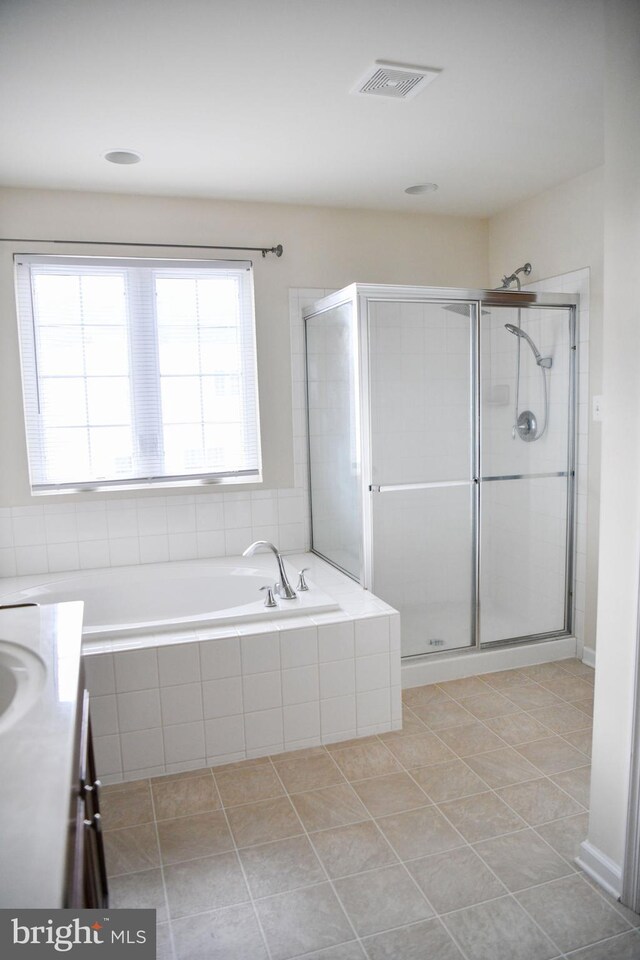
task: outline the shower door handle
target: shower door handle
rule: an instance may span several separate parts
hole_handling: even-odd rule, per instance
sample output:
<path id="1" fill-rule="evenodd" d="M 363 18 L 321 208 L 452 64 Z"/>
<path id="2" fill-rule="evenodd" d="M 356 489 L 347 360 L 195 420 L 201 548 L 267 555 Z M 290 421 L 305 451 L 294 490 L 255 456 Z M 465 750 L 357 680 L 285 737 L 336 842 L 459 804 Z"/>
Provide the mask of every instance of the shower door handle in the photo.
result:
<path id="1" fill-rule="evenodd" d="M 410 490 L 414 490 L 438 488 L 445 488 L 457 486 L 468 486 L 478 481 L 474 478 L 469 480 L 461 480 L 439 481 L 416 483 L 386 484 L 381 485 L 373 484 L 369 484 L 369 491 L 373 493 L 381 493 L 398 492 Z"/>

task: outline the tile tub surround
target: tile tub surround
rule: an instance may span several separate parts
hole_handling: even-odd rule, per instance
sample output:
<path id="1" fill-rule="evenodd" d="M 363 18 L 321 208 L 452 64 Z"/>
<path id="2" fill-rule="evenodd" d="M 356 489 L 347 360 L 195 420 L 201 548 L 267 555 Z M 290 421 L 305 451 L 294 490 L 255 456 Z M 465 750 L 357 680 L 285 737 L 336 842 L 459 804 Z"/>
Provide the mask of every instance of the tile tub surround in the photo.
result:
<path id="1" fill-rule="evenodd" d="M 587 828 L 587 797 L 583 788 L 591 726 L 586 691 L 572 680 L 591 685 L 592 673 L 576 660 L 406 690 L 404 729 L 355 743 L 342 743 L 105 788 L 102 804 L 113 907 L 155 906 L 163 960 L 230 960 L 233 956 L 255 960 L 436 960 L 629 960 L 640 955 L 640 918 L 609 898 L 580 872 L 573 859 Z M 562 773 L 549 772 L 549 759 L 563 755 Z M 544 709 L 533 703 L 553 697 Z"/>
<path id="2" fill-rule="evenodd" d="M 116 638 L 85 646 L 85 669 L 90 696 L 98 772 L 105 783 L 177 772 L 390 731 L 401 725 L 400 656 L 400 617 L 393 609 L 314 556 L 303 554 L 286 557 L 296 569 L 309 567 L 309 580 L 337 601 L 341 610 L 311 616 L 172 633 Z"/>

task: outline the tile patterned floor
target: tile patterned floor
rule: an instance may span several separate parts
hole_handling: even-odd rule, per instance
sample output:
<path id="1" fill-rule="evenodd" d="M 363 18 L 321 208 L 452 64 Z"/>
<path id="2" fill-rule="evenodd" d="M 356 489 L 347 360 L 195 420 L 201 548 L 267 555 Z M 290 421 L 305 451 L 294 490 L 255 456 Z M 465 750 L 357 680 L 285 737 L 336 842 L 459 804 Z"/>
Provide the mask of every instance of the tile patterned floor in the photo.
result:
<path id="1" fill-rule="evenodd" d="M 593 671 L 575 659 L 406 690 L 403 731 L 215 768 L 107 787 L 102 798 L 112 906 L 157 908 L 159 960 L 478 960 L 639 960 L 640 918 L 615 902 L 581 874 L 573 860 L 587 827 Z"/>

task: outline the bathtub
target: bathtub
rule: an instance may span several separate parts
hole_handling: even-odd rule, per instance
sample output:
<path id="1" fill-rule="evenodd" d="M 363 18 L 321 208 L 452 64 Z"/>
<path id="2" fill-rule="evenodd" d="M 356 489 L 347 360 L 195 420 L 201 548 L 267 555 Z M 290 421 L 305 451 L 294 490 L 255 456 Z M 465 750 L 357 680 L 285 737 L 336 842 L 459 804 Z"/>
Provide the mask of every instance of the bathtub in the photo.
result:
<path id="1" fill-rule="evenodd" d="M 84 600 L 83 635 L 86 651 L 91 641 L 112 638 L 227 625 L 253 621 L 275 622 L 282 619 L 339 609 L 338 603 L 310 581 L 308 591 L 300 592 L 295 600 L 277 599 L 277 607 L 265 608 L 265 593 L 260 590 L 265 585 L 273 586 L 275 561 L 238 558 L 231 560 L 181 561 L 62 574 L 36 582 L 18 591 L 0 596 L 1 603 L 24 602 L 57 603 L 75 600 Z M 295 568 L 286 571 L 294 587 L 297 579 Z"/>
<path id="2" fill-rule="evenodd" d="M 266 608 L 260 586 L 273 583 L 277 570 L 272 554 L 251 557 L 172 562 L 4 579 L 0 584 L 0 604 L 14 602 L 59 603 L 71 600 L 84 600 L 83 655 L 86 681 L 91 697 L 91 714 L 98 774 L 107 783 L 180 772 L 399 729 L 402 722 L 400 678 L 400 620 L 398 612 L 311 553 L 285 557 L 287 575 L 295 588 L 299 569 L 308 568 L 309 591 L 299 593 L 296 600 L 279 600 L 277 608 Z"/>

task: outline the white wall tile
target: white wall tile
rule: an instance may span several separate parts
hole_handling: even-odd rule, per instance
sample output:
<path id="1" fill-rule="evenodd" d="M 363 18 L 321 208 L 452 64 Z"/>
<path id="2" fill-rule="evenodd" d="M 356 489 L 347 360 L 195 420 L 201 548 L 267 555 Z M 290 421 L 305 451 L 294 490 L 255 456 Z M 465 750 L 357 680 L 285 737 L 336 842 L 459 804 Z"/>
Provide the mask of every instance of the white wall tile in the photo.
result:
<path id="1" fill-rule="evenodd" d="M 16 567 L 16 557 L 14 547 L 6 548 L 0 548 L 0 577 L 11 577 L 15 576 L 17 572 Z"/>
<path id="2" fill-rule="evenodd" d="M 203 719 L 203 708 L 202 685 L 198 682 L 169 686 L 165 686 L 160 689 L 160 695 L 163 725 L 172 724 L 181 724 Z"/>
<path id="3" fill-rule="evenodd" d="M 136 731 L 159 727 L 162 725 L 162 719 L 160 703 L 160 697 L 158 688 L 137 691 L 126 693 L 118 693 L 116 697 L 117 705 L 119 728 L 121 732 L 127 732 Z"/>
<path id="4" fill-rule="evenodd" d="M 96 511 L 85 511 L 77 513 L 76 520 L 78 539 L 81 542 L 85 541 L 104 540 L 108 540 L 108 528 L 106 510 Z"/>
<path id="5" fill-rule="evenodd" d="M 228 677 L 221 679 L 205 681 L 202 685 L 203 695 L 204 718 L 209 719 L 237 715 L 243 712 L 242 681 L 240 677 Z"/>
<path id="6" fill-rule="evenodd" d="M 248 751 L 263 747 L 271 747 L 283 743 L 283 713 L 281 708 L 245 714 L 245 725 L 246 747 Z"/>
<path id="7" fill-rule="evenodd" d="M 89 569 L 107 567 L 110 565 L 110 559 L 109 544 L 108 540 L 89 540 L 79 543 L 79 559 L 80 569 Z"/>
<path id="8" fill-rule="evenodd" d="M 155 648 L 121 652 L 114 655 L 116 687 L 117 692 L 141 690 L 159 686 L 157 652 Z"/>
<path id="9" fill-rule="evenodd" d="M 200 670 L 199 647 L 198 643 L 182 643 L 158 648 L 158 661 L 160 686 L 167 686 L 195 682 L 201 679 Z"/>
<path id="10" fill-rule="evenodd" d="M 120 508 L 109 503 L 107 514 L 107 524 L 108 534 L 110 539 L 129 538 L 138 533 L 137 512 L 135 509 L 130 509 Z"/>
<path id="11" fill-rule="evenodd" d="M 122 733 L 120 737 L 122 753 L 123 771 L 130 771 L 150 766 L 163 765 L 165 761 L 162 732 L 160 728 L 127 733 Z"/>
<path id="12" fill-rule="evenodd" d="M 267 673 L 254 674 L 242 677 L 244 712 L 266 711 L 282 705 L 282 683 L 280 670 Z"/>
<path id="13" fill-rule="evenodd" d="M 239 638 L 234 637 L 215 640 L 202 641 L 199 645 L 202 676 L 202 680 L 210 680 L 228 677 L 239 676 L 241 672 L 241 665 L 240 642 Z"/>
<path id="14" fill-rule="evenodd" d="M 197 556 L 197 537 L 195 531 L 189 532 L 169 533 L 168 539 L 169 543 L 169 556 L 171 561 L 189 559 L 195 559 Z"/>
<path id="15" fill-rule="evenodd" d="M 31 545 L 29 546 L 16 546 L 15 550 L 16 572 L 18 576 L 43 573 L 48 572 L 48 560 L 47 549 L 45 545 Z"/>
<path id="16" fill-rule="evenodd" d="M 355 664 L 353 660 L 343 660 L 320 664 L 320 694 L 322 699 L 346 696 L 353 696 L 355 692 Z"/>
<path id="17" fill-rule="evenodd" d="M 99 730 L 102 735 L 108 735 L 117 734 L 119 730 L 118 723 L 118 718 L 116 706 L 116 698 L 114 694 L 102 696 L 91 696 L 90 701 L 90 710 L 92 726 L 94 729 Z"/>
<path id="18" fill-rule="evenodd" d="M 283 710 L 285 744 L 303 739 L 316 739 L 320 737 L 320 712 L 318 701 L 285 706 Z"/>
<path id="19" fill-rule="evenodd" d="M 192 503 L 176 503 L 174 498 L 170 498 L 167 504 L 166 512 L 167 518 L 167 529 L 169 534 L 177 534 L 195 532 L 196 528 L 196 506 Z"/>
<path id="20" fill-rule="evenodd" d="M 168 538 L 166 534 L 161 534 L 157 535 L 149 535 L 141 536 L 139 540 L 140 563 L 152 563 L 165 562 L 169 560 L 169 551 Z"/>
<path id="21" fill-rule="evenodd" d="M 116 539 L 110 539 L 109 543 L 110 561 L 111 566 L 125 566 L 138 564 L 140 561 L 139 541 L 137 537 L 130 536 Z"/>
<path id="22" fill-rule="evenodd" d="M 346 696 L 329 699 L 322 699 L 320 703 L 321 717 L 321 731 L 323 738 L 334 734 L 351 732 L 356 730 L 356 704 L 353 696 Z"/>
<path id="23" fill-rule="evenodd" d="M 239 716 L 205 720 L 205 742 L 207 759 L 223 756 L 245 750 L 244 717 L 240 714 Z"/>
<path id="24" fill-rule="evenodd" d="M 252 541 L 252 529 L 250 526 L 233 529 L 225 529 L 225 554 L 228 556 L 240 556 Z"/>
<path id="25" fill-rule="evenodd" d="M 222 500 L 218 502 L 196 503 L 196 528 L 199 532 L 208 531 L 224 531 L 224 512 Z"/>
<path id="26" fill-rule="evenodd" d="M 45 522 L 46 540 L 47 544 L 77 542 L 78 536 L 75 512 L 57 514 L 46 511 L 44 517 Z"/>
<path id="27" fill-rule="evenodd" d="M 363 692 L 357 694 L 357 720 L 358 732 L 363 727 L 377 726 L 379 730 L 391 721 L 391 703 L 389 689 L 374 690 Z"/>
<path id="28" fill-rule="evenodd" d="M 46 534 L 44 518 L 41 514 L 40 516 L 16 516 L 13 520 L 13 540 L 16 547 L 24 546 L 28 546 L 46 543 Z"/>
<path id="29" fill-rule="evenodd" d="M 320 662 L 324 662 L 350 659 L 354 658 L 354 624 L 352 620 L 339 623 L 322 625 L 318 626 L 318 638 L 319 658 Z"/>
<path id="30" fill-rule="evenodd" d="M 384 687 L 388 690 L 390 683 L 390 676 L 389 653 L 356 658 L 356 688 L 357 692 L 361 692 L 369 690 L 376 690 Z"/>
<path id="31" fill-rule="evenodd" d="M 249 674 L 280 670 L 280 644 L 279 635 L 277 631 L 267 633 L 251 635 L 241 637 L 242 673 Z"/>
<path id="32" fill-rule="evenodd" d="M 204 722 L 197 722 L 172 725 L 164 728 L 164 747 L 166 762 L 171 763 L 190 760 L 196 760 L 205 756 Z"/>
<path id="33" fill-rule="evenodd" d="M 314 627 L 308 627 L 299 629 L 283 630 L 280 635 L 280 645 L 283 668 L 291 668 L 318 663 L 318 630 Z"/>
<path id="34" fill-rule="evenodd" d="M 317 664 L 282 670 L 282 702 L 286 705 L 307 703 L 319 699 L 319 675 Z"/>
<path id="35" fill-rule="evenodd" d="M 114 659 L 112 654 L 98 654 L 83 657 L 83 663 L 86 685 L 92 697 L 115 693 L 116 687 L 115 682 Z"/>
<path id="36" fill-rule="evenodd" d="M 78 545 L 75 541 L 71 543 L 61 543 L 49 544 L 47 548 L 48 566 L 49 572 L 59 572 L 79 569 L 79 554 Z"/>
<path id="37" fill-rule="evenodd" d="M 117 780 L 122 772 L 122 760 L 120 748 L 120 737 L 116 735 L 94 736 L 93 743 L 97 770 L 99 771 L 99 775 L 105 777 L 112 775 L 117 775 Z"/>
<path id="38" fill-rule="evenodd" d="M 355 649 L 357 657 L 367 656 L 372 654 L 389 653 L 389 617 L 378 617 L 359 620 L 355 621 Z"/>

